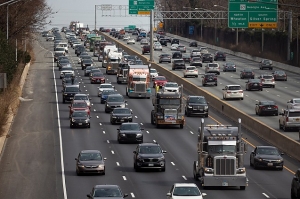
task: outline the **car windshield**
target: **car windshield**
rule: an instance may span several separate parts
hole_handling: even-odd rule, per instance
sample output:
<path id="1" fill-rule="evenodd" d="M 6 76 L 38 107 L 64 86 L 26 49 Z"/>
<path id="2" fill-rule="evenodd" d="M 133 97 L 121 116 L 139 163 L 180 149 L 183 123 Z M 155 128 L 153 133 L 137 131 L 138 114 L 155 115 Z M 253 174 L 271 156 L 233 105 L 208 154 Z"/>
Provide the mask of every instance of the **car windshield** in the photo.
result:
<path id="1" fill-rule="evenodd" d="M 218 67 L 218 64 L 208 64 L 208 67 Z"/>
<path id="2" fill-rule="evenodd" d="M 283 71 L 275 71 L 275 74 L 282 74 L 282 75 L 286 73 Z"/>
<path id="3" fill-rule="evenodd" d="M 197 68 L 193 66 L 190 67 L 187 67 L 187 70 L 195 70 Z"/>
<path id="4" fill-rule="evenodd" d="M 184 61 L 182 60 L 174 60 L 174 63 L 179 64 L 180 63 L 184 63 Z"/>
<path id="5" fill-rule="evenodd" d="M 75 108 L 86 108 L 87 106 L 87 104 L 85 103 L 73 103 L 72 107 Z"/>
<path id="6" fill-rule="evenodd" d="M 122 197 L 122 195 L 120 191 L 121 190 L 119 190 L 116 188 L 97 188 L 99 189 L 95 189 L 94 193 L 94 197 L 101 197 L 99 198 L 104 197 Z"/>
<path id="7" fill-rule="evenodd" d="M 226 64 L 227 66 L 231 66 L 236 65 L 232 62 L 227 62 Z"/>
<path id="8" fill-rule="evenodd" d="M 93 73 L 93 77 L 103 77 L 105 76 L 101 73 L 96 72 L 98 73 Z"/>
<path id="9" fill-rule="evenodd" d="M 150 69 L 150 73 L 157 73 L 156 69 Z"/>
<path id="10" fill-rule="evenodd" d="M 74 75 L 71 73 L 65 73 L 64 75 L 64 79 L 70 78 Z"/>
<path id="11" fill-rule="evenodd" d="M 201 61 L 201 60 L 198 56 L 197 58 L 193 58 L 193 61 Z"/>
<path id="12" fill-rule="evenodd" d="M 300 99 L 294 99 L 293 102 L 296 103 L 300 103 Z"/>
<path id="13" fill-rule="evenodd" d="M 120 128 L 120 130 L 140 130 L 139 124 L 135 124 L 125 123 L 126 124 L 122 124 Z"/>
<path id="14" fill-rule="evenodd" d="M 209 145 L 208 148 L 209 153 L 235 153 L 236 151 L 236 146 L 234 145 Z"/>
<path id="15" fill-rule="evenodd" d="M 128 109 L 115 109 L 114 108 L 113 113 L 118 114 L 131 114 L 131 111 Z"/>
<path id="16" fill-rule="evenodd" d="M 141 146 L 139 149 L 139 153 L 144 154 L 157 154 L 161 153 L 161 148 L 158 146 Z"/>
<path id="17" fill-rule="evenodd" d="M 269 60 L 264 60 L 264 63 L 266 64 L 270 64 L 273 63 Z"/>
<path id="18" fill-rule="evenodd" d="M 252 72 L 252 69 L 244 69 L 244 72 Z"/>
<path id="19" fill-rule="evenodd" d="M 83 62 L 86 63 L 92 63 L 92 60 L 88 59 L 83 59 Z"/>
<path id="20" fill-rule="evenodd" d="M 112 94 L 116 94 L 116 91 L 112 90 L 104 90 L 102 94 L 102 96 L 104 96 Z"/>
<path id="21" fill-rule="evenodd" d="M 102 160 L 102 157 L 100 153 L 81 153 L 79 157 L 79 160 L 82 161 L 89 161 L 98 160 Z"/>
<path id="22" fill-rule="evenodd" d="M 79 88 L 77 87 L 66 87 L 66 92 L 79 92 Z"/>
<path id="23" fill-rule="evenodd" d="M 108 96 L 110 97 L 106 100 L 109 102 L 124 102 L 124 98 L 121 96 Z"/>
<path id="24" fill-rule="evenodd" d="M 178 84 L 176 83 L 167 83 L 166 82 L 165 87 L 178 87 Z"/>
<path id="25" fill-rule="evenodd" d="M 262 101 L 261 100 L 260 105 L 275 105 L 275 102 L 271 101 Z"/>
<path id="26" fill-rule="evenodd" d="M 260 83 L 260 80 L 258 79 L 249 79 L 249 82 L 252 83 Z"/>
<path id="27" fill-rule="evenodd" d="M 273 76 L 269 75 L 271 76 L 267 75 L 269 76 L 263 76 L 264 79 L 273 79 Z"/>
<path id="28" fill-rule="evenodd" d="M 70 83 L 74 84 L 77 84 L 79 82 L 78 79 L 75 78 L 72 82 L 72 79 L 70 78 L 65 78 L 65 82 L 64 80 L 65 84 L 72 84 Z"/>
<path id="29" fill-rule="evenodd" d="M 300 117 L 300 111 L 298 112 L 289 112 L 289 117 Z"/>
<path id="30" fill-rule="evenodd" d="M 87 112 L 83 111 L 77 111 L 73 112 L 72 116 L 75 117 L 86 117 L 84 118 L 88 117 L 88 116 Z"/>
<path id="31" fill-rule="evenodd" d="M 100 85 L 100 88 L 113 88 L 113 86 L 111 85 L 102 85 L 104 84 Z"/>
<path id="32" fill-rule="evenodd" d="M 257 148 L 256 153 L 262 155 L 279 155 L 279 153 L 277 149 L 275 148 Z"/>
<path id="33" fill-rule="evenodd" d="M 58 47 L 54 50 L 57 51 L 65 51 L 65 48 L 61 47 Z"/>
<path id="34" fill-rule="evenodd" d="M 228 90 L 241 90 L 241 86 L 230 86 L 229 85 Z"/>
<path id="35" fill-rule="evenodd" d="M 69 66 L 65 67 L 62 67 L 61 71 L 72 70 L 73 70 L 73 68 Z"/>
<path id="36" fill-rule="evenodd" d="M 190 103 L 195 103 L 206 104 L 207 103 L 205 99 L 206 98 L 200 97 L 191 97 L 189 100 Z"/>
<path id="37" fill-rule="evenodd" d="M 183 54 L 182 57 L 185 58 L 190 58 L 190 55 L 188 54 Z"/>
<path id="38" fill-rule="evenodd" d="M 173 195 L 176 196 L 200 196 L 201 194 L 198 188 L 196 187 L 175 187 L 174 190 Z"/>
<path id="39" fill-rule="evenodd" d="M 75 95 L 74 98 L 74 100 L 89 100 L 88 96 L 82 95 Z"/>
<path id="40" fill-rule="evenodd" d="M 85 69 L 87 70 L 91 70 L 95 68 L 93 66 L 89 66 Z"/>

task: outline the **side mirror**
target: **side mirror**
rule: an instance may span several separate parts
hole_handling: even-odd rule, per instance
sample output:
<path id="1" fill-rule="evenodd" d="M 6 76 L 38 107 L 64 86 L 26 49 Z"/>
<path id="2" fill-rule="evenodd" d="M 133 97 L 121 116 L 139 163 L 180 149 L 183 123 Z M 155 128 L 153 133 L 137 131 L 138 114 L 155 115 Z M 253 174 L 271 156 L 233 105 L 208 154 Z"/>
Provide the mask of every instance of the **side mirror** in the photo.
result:
<path id="1" fill-rule="evenodd" d="M 75 160 L 78 160 L 78 158 L 75 158 Z"/>
<path id="2" fill-rule="evenodd" d="M 116 130 L 121 130 L 119 128 Z"/>
<path id="3" fill-rule="evenodd" d="M 133 151 L 134 154 L 136 154 L 136 151 Z"/>
<path id="4" fill-rule="evenodd" d="M 208 196 L 207 195 L 206 193 L 202 193 L 203 198 L 204 196 Z"/>
<path id="5" fill-rule="evenodd" d="M 167 193 L 166 196 L 171 196 L 171 193 Z"/>
<path id="6" fill-rule="evenodd" d="M 91 198 L 91 195 L 89 194 L 87 194 L 87 197 Z"/>
<path id="7" fill-rule="evenodd" d="M 167 151 L 163 150 L 162 149 L 162 153 L 167 153 Z"/>

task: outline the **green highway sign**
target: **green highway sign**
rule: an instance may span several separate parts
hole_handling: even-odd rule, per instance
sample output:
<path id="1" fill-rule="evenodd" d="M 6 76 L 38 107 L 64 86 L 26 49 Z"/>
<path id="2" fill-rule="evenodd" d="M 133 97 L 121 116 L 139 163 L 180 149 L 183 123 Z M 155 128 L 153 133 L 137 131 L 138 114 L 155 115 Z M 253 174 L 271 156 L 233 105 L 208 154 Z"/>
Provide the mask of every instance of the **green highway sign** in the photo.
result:
<path id="1" fill-rule="evenodd" d="M 150 14 L 150 10 L 153 10 L 154 8 L 154 0 L 129 0 L 129 14 Z"/>
<path id="2" fill-rule="evenodd" d="M 229 0 L 228 9 L 229 7 L 228 14 L 228 27 L 231 28 L 277 28 L 277 22 L 278 0 L 253 0 L 252 2 L 248 0 Z"/>

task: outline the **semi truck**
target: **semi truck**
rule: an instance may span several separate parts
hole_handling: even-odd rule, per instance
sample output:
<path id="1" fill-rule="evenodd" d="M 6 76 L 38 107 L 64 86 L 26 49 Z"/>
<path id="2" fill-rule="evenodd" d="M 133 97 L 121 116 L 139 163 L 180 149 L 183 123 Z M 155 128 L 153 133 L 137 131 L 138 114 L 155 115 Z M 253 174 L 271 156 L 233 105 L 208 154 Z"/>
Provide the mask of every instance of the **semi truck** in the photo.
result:
<path id="1" fill-rule="evenodd" d="M 126 92 L 126 96 L 131 97 L 145 98 L 150 99 L 151 94 L 150 79 L 150 74 L 148 65 L 135 65 L 129 64 L 128 71 L 127 81 Z"/>
<path id="2" fill-rule="evenodd" d="M 123 62 L 119 63 L 119 65 L 117 71 L 117 83 L 119 84 L 123 83 L 127 83 L 128 72 L 129 66 L 127 62 Z"/>
<path id="3" fill-rule="evenodd" d="M 184 110 L 183 97 L 182 95 L 183 91 L 183 85 L 181 85 L 179 91 L 180 92 L 177 92 L 159 91 L 159 87 L 156 87 L 155 92 L 155 94 L 152 99 L 152 103 L 154 108 L 151 112 L 151 124 L 155 124 L 158 129 L 161 126 L 170 126 L 178 125 L 182 129 L 185 124 Z"/>
<path id="4" fill-rule="evenodd" d="M 238 119 L 238 127 L 234 127 L 230 125 L 204 125 L 204 119 L 201 120 L 201 125 L 198 129 L 198 134 L 197 149 L 198 155 L 197 159 L 193 164 L 193 176 L 195 180 L 200 180 L 203 188 L 210 187 L 234 187 L 238 186 L 241 190 L 245 190 L 246 186 L 248 186 L 248 181 L 244 164 L 244 156 L 247 151 L 247 144 L 242 140 L 241 125 L 241 119 Z"/>
<path id="5" fill-rule="evenodd" d="M 120 52 L 118 52 L 117 48 L 114 46 L 106 46 L 103 51 L 103 58 L 102 67 L 106 68 L 106 74 L 117 74 L 117 70 L 120 62 L 122 58 L 122 53 Z"/>

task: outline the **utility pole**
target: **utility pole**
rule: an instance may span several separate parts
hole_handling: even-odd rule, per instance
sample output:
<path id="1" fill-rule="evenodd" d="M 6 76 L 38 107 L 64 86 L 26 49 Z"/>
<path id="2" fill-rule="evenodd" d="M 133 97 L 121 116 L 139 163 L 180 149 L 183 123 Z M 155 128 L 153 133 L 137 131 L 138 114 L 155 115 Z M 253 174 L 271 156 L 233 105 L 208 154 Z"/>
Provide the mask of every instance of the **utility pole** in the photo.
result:
<path id="1" fill-rule="evenodd" d="M 95 30 L 97 30 L 96 27 L 96 13 L 97 5 L 95 5 Z"/>
<path id="2" fill-rule="evenodd" d="M 151 10 L 150 11 L 150 60 L 148 61 L 153 62 L 153 17 L 154 13 L 153 12 L 155 11 Z"/>
<path id="3" fill-rule="evenodd" d="M 290 47 L 292 39 L 292 11 L 290 11 L 289 14 L 289 23 L 288 32 L 288 36 L 287 51 L 287 60 L 290 61 L 291 59 L 291 51 Z"/>

